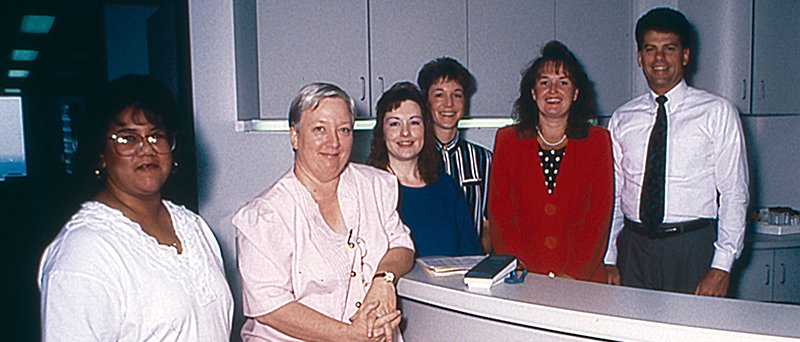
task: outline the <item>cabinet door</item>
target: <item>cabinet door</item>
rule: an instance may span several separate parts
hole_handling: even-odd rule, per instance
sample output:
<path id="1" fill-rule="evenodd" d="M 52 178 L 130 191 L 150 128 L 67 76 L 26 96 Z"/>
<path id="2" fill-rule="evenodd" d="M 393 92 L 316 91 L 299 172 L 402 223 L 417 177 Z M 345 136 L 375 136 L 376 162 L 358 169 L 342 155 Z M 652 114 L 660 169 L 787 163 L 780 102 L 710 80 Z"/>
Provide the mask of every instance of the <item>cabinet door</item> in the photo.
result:
<path id="1" fill-rule="evenodd" d="M 478 81 L 478 90 L 472 99 L 471 108 L 471 116 L 510 116 L 514 102 L 519 95 L 519 85 L 521 78 L 521 73 L 533 59 L 539 56 L 541 48 L 546 42 L 554 38 L 554 24 L 553 17 L 554 5 L 552 0 L 473 0 L 468 2 L 468 37 L 469 45 L 468 52 L 469 68 Z"/>
<path id="2" fill-rule="evenodd" d="M 632 98 L 632 80 L 630 71 L 636 64 L 635 56 L 630 53 L 634 43 L 631 14 L 632 10 L 631 0 L 589 1 L 585 0 L 557 0 L 555 4 L 555 38 L 566 44 L 584 66 L 590 80 L 594 83 L 599 115 L 611 115 L 616 108 Z"/>
<path id="3" fill-rule="evenodd" d="M 800 1 L 755 1 L 754 34 L 754 84 L 753 113 L 774 114 L 800 113 L 800 96 L 798 96 L 798 75 L 800 75 L 800 43 L 800 30 L 796 28 L 800 14 Z"/>
<path id="4" fill-rule="evenodd" d="M 743 113 L 750 113 L 750 94 L 752 22 L 752 0 L 708 1 L 685 0 L 680 2 L 679 7 L 696 29 L 697 33 L 697 48 L 692 53 L 689 71 L 689 83 L 696 87 L 719 95 L 728 99 Z M 692 76 L 691 69 L 695 71 Z"/>
<path id="5" fill-rule="evenodd" d="M 259 103 L 261 118 L 286 118 L 291 100 L 302 86 L 312 82 L 323 81 L 337 84 L 357 101 L 359 112 L 369 113 L 368 87 L 368 68 L 366 2 L 362 0 L 338 1 L 334 3 L 322 0 L 298 0 L 294 1 L 264 0 L 257 2 L 257 41 L 251 43 L 258 44 L 258 77 Z"/>
<path id="6" fill-rule="evenodd" d="M 774 274 L 773 301 L 777 302 L 800 303 L 800 248 L 788 248 L 786 249 L 779 249 L 775 250 L 774 263 Z"/>
<path id="7" fill-rule="evenodd" d="M 760 301 L 772 301 L 773 276 L 774 272 L 773 261 L 773 250 L 769 249 L 752 249 L 744 253 L 741 259 L 735 263 L 731 281 L 731 293 L 733 297 L 741 299 Z"/>
<path id="8" fill-rule="evenodd" d="M 409 1 L 369 0 L 372 91 L 373 97 L 371 107 L 374 107 L 384 90 L 389 88 L 394 82 L 407 80 L 416 83 L 417 73 L 423 64 L 437 57 L 450 56 L 466 65 L 466 0 Z"/>

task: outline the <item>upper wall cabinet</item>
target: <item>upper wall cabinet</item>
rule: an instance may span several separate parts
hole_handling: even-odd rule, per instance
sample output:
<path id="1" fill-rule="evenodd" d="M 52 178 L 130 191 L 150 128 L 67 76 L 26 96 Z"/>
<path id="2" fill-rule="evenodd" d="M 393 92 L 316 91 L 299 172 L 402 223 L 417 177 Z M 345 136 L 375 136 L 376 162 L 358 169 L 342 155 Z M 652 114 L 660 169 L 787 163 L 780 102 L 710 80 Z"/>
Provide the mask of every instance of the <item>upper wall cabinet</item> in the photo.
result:
<path id="1" fill-rule="evenodd" d="M 417 74 L 422 65 L 436 57 L 449 56 L 455 58 L 464 63 L 467 55 L 467 17 L 466 0 L 406 1 L 370 0 L 369 9 L 373 108 L 384 91 L 397 81 L 410 81 L 416 83 Z"/>
<path id="2" fill-rule="evenodd" d="M 530 61 L 538 55 L 544 43 L 554 38 L 555 32 L 553 15 L 554 5 L 552 0 L 474 0 L 468 2 L 468 30 L 469 50 L 468 67 L 477 79 L 478 85 L 477 93 L 473 96 L 471 106 L 471 116 L 509 116 L 512 111 L 514 101 L 518 96 L 518 90 L 522 72 Z"/>
<path id="3" fill-rule="evenodd" d="M 631 0 L 611 0 L 597 1 L 575 0 L 556 0 L 555 5 L 555 37 L 569 47 L 584 66 L 590 80 L 594 83 L 599 115 L 611 115 L 615 109 L 632 98 L 632 87 L 631 68 L 636 65 L 635 58 L 630 52 L 633 46 L 632 20 L 631 15 Z"/>
<path id="4" fill-rule="evenodd" d="M 238 118 L 242 120 L 253 119 L 286 118 L 290 102 L 303 85 L 318 81 L 332 82 L 340 86 L 355 99 L 360 116 L 371 116 L 373 108 L 383 91 L 395 82 L 403 80 L 415 81 L 420 66 L 432 58 L 447 55 L 462 60 L 466 59 L 466 0 L 397 2 L 385 0 L 350 0 L 333 2 L 318 0 L 279 1 L 275 0 L 242 0 L 234 2 L 236 45 Z"/>
<path id="5" fill-rule="evenodd" d="M 697 34 L 697 48 L 692 53 L 691 61 L 696 72 L 690 76 L 690 84 L 698 88 L 713 92 L 730 100 L 743 113 L 750 112 L 752 17 L 752 0 L 732 0 L 728 1 L 681 1 L 679 8 L 696 28 Z"/>
<path id="6" fill-rule="evenodd" d="M 800 97 L 798 93 L 800 89 L 798 78 L 800 74 L 800 30 L 796 27 L 800 16 L 800 1 L 755 1 L 753 77 L 753 113 L 760 114 L 775 114 L 800 113 Z"/>
<path id="7" fill-rule="evenodd" d="M 249 43 L 258 46 L 255 54 L 243 58 L 257 58 L 257 86 L 250 89 L 240 84 L 236 93 L 257 91 L 259 118 L 286 118 L 290 103 L 300 88 L 309 83 L 319 81 L 331 82 L 340 86 L 357 101 L 359 112 L 368 114 L 370 103 L 368 97 L 368 55 L 366 1 L 337 1 L 335 7 L 328 2 L 316 0 L 283 1 L 279 0 L 261 0 L 256 3 L 257 38 Z M 238 75 L 252 73 L 255 70 L 237 70 Z M 237 44 L 237 53 L 244 47 Z M 249 42 L 241 42 L 243 46 Z"/>
<path id="8" fill-rule="evenodd" d="M 610 115 L 613 110 L 631 97 L 631 33 L 631 0 L 613 0 L 600 2 L 577 0 L 549 0 L 519 1 L 484 0 L 468 2 L 468 17 L 469 67 L 478 80 L 478 91 L 472 101 L 472 116 L 508 116 L 512 111 L 514 102 L 519 95 L 519 85 L 521 74 L 533 59 L 539 57 L 542 46 L 551 40 L 558 39 L 570 48 L 584 66 L 590 79 L 594 82 L 599 110 L 599 114 Z"/>

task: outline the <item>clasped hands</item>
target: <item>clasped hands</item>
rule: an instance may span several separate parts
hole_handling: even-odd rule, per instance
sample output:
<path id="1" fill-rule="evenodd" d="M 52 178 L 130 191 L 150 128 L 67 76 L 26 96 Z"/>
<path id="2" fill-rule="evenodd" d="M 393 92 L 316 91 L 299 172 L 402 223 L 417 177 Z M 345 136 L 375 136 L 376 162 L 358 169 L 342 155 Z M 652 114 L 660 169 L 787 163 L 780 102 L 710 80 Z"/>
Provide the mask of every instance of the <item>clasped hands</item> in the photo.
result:
<path id="1" fill-rule="evenodd" d="M 400 324 L 402 317 L 401 313 L 396 307 L 396 293 L 393 283 L 380 280 L 376 280 L 372 284 L 363 301 L 362 305 L 356 313 L 350 318 L 351 324 L 351 328 L 356 331 L 356 335 L 361 337 L 367 341 L 393 341 L 393 330 Z"/>

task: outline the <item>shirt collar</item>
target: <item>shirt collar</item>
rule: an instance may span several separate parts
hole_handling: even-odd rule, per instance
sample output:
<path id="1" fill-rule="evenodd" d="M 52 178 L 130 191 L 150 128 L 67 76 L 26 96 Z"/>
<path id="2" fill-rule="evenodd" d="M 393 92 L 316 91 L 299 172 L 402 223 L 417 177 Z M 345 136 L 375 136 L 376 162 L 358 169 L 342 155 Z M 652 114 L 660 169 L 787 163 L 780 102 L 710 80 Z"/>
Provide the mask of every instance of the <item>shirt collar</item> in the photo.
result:
<path id="1" fill-rule="evenodd" d="M 679 83 L 665 94 L 668 100 L 665 104 L 667 111 L 668 116 L 683 100 L 685 96 L 688 86 L 683 78 Z M 659 95 L 654 92 L 650 89 L 650 100 L 653 105 L 657 108 L 657 104 L 655 100 Z M 655 116 L 655 111 L 653 111 L 653 112 Z"/>
<path id="2" fill-rule="evenodd" d="M 461 141 L 460 133 L 457 129 L 455 137 L 449 142 L 445 144 L 441 143 L 437 138 L 436 141 L 436 145 L 438 149 L 443 149 L 448 152 L 456 148 L 460 141 Z"/>

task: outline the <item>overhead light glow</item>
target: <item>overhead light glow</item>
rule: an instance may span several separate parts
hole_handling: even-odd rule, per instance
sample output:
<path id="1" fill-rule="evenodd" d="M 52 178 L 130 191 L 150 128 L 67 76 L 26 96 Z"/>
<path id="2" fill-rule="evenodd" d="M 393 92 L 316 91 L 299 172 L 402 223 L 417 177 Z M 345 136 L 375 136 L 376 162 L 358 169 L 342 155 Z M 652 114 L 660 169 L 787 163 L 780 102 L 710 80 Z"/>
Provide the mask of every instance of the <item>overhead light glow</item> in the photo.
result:
<path id="1" fill-rule="evenodd" d="M 19 88 L 5 88 L 4 91 L 7 94 L 21 94 L 22 92 L 23 91 Z"/>
<path id="2" fill-rule="evenodd" d="M 14 49 L 12 52 L 12 61 L 34 61 L 37 59 L 39 51 L 35 50 L 21 49 Z"/>
<path id="3" fill-rule="evenodd" d="M 37 15 L 24 15 L 20 29 L 24 33 L 45 34 L 49 33 L 55 20 L 55 16 Z"/>
<path id="4" fill-rule="evenodd" d="M 30 72 L 29 70 L 19 69 L 10 69 L 8 72 L 8 77 L 11 78 L 26 78 L 29 76 Z"/>

